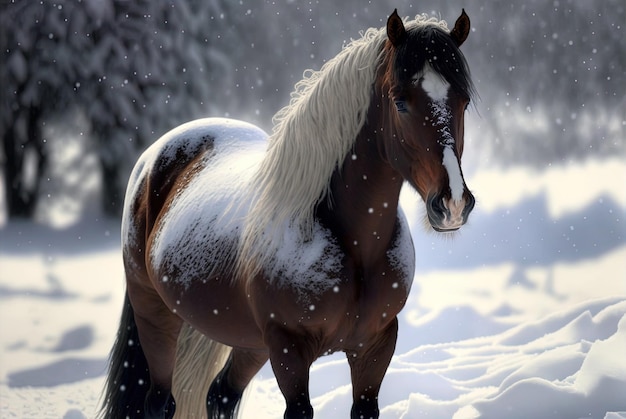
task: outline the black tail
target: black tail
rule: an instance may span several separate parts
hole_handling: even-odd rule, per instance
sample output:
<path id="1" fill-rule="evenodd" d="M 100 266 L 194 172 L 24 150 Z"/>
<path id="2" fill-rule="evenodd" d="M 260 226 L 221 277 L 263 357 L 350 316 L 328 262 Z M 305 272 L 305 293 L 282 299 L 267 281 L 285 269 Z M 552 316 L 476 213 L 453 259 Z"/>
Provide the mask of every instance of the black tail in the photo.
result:
<path id="1" fill-rule="evenodd" d="M 150 382 L 148 370 L 148 365 L 139 341 L 138 333 L 134 318 L 134 312 L 126 293 L 120 324 L 115 342 L 110 356 L 108 374 L 106 381 L 104 398 L 100 416 L 109 419 L 122 419 L 140 417 L 144 409 L 144 401 L 150 386 Z"/>

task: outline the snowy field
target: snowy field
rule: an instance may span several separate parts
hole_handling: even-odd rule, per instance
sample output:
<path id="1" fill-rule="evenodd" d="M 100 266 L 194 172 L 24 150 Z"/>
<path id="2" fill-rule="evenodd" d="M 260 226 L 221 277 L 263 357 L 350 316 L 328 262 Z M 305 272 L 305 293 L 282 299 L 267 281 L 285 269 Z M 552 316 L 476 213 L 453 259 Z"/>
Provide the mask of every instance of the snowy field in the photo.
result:
<path id="1" fill-rule="evenodd" d="M 479 202 L 470 222 L 453 240 L 430 233 L 423 226 L 421 204 L 413 193 L 403 194 L 402 200 L 412 224 L 419 267 L 408 304 L 401 314 L 398 346 L 380 395 L 381 418 L 504 418 L 613 419 L 626 417 L 626 162 L 617 159 L 532 171 L 523 167 L 479 172 L 467 176 L 468 183 Z M 112 221 L 89 220 L 66 230 L 52 230 L 30 224 L 8 224 L 0 228 L 0 418 L 93 418 L 98 405 L 108 353 L 113 341 L 123 298 L 123 278 L 119 250 L 119 226 Z M 340 354 L 317 360 L 311 373 L 311 391 L 317 418 L 348 418 L 351 402 L 348 365 Z M 243 418 L 282 418 L 283 401 L 270 369 L 266 366 L 252 384 L 244 405 Z"/>

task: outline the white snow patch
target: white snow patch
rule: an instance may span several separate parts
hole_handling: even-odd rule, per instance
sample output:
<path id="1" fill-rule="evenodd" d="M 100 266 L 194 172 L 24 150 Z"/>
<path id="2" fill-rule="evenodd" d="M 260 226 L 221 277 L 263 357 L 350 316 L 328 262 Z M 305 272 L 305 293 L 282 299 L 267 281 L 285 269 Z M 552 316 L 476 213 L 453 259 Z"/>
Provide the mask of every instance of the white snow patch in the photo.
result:
<path id="1" fill-rule="evenodd" d="M 249 211 L 252 205 L 254 176 L 266 149 L 266 134 L 254 126 L 229 120 L 212 119 L 209 124 L 202 120 L 187 124 L 167 134 L 148 150 L 138 164 L 140 175 L 133 175 L 130 190 L 154 163 L 157 157 L 166 162 L 176 157 L 177 152 L 190 153 L 197 141 L 206 136 L 213 138 L 213 147 L 202 168 L 182 191 L 176 196 L 162 222 L 153 242 L 150 259 L 155 269 L 163 267 L 169 279 L 188 286 L 192 280 L 206 279 L 210 269 L 218 269 L 226 263 L 232 263 L 238 241 Z M 343 255 L 328 230 L 316 223 L 313 227 L 313 237 L 305 242 L 298 228 L 287 227 L 279 230 L 284 235 L 274 238 L 277 243 L 276 252 L 265 268 L 272 279 L 285 286 L 290 285 L 303 294 L 331 289 L 339 280 L 340 265 Z M 130 220 L 126 217 L 124 232 L 129 231 Z M 276 234 L 268 231 L 268 235 Z"/>
<path id="2" fill-rule="evenodd" d="M 206 267 L 216 267 L 232 258 L 235 244 L 242 229 L 244 218 L 251 204 L 248 185 L 263 155 L 266 137 L 262 131 L 250 125 L 241 125 L 227 124 L 223 128 L 178 134 L 179 138 L 186 139 L 207 135 L 214 138 L 214 147 L 203 168 L 175 198 L 163 220 L 160 229 L 155 237 L 150 257 L 154 267 L 164 266 L 169 273 L 179 273 L 172 280 L 188 285 L 200 275 L 207 274 Z"/>
<path id="3" fill-rule="evenodd" d="M 340 248 L 329 231 L 318 223 L 314 223 L 312 237 L 304 242 L 298 229 L 290 228 L 283 229 L 284 233 L 281 245 L 277 248 L 277 252 L 268 267 L 269 277 L 276 281 L 282 287 L 290 286 L 298 290 L 301 297 L 305 297 L 307 294 L 323 292 L 336 286 L 340 280 L 339 276 L 343 254 Z"/>
<path id="4" fill-rule="evenodd" d="M 451 111 L 445 102 L 437 102 L 435 101 L 431 103 L 432 115 L 432 125 L 437 128 L 440 135 L 438 142 L 443 146 L 454 146 L 455 141 L 450 131 Z"/>
<path id="5" fill-rule="evenodd" d="M 584 360 L 577 375 L 573 384 L 576 389 L 586 395 L 592 396 L 595 391 L 600 395 L 606 391 L 611 392 L 616 390 L 610 388 L 619 383 L 622 383 L 621 389 L 626 381 L 626 364 L 623 360 L 626 349 L 626 315 L 623 310 L 616 313 L 621 317 L 614 333 L 605 339 L 595 341 Z"/>
<path id="6" fill-rule="evenodd" d="M 388 260 L 393 269 L 401 273 L 406 286 L 410 287 L 414 276 L 415 268 L 415 251 L 411 234 L 406 217 L 402 209 L 398 207 L 398 218 L 399 232 L 392 246 L 387 253 Z"/>

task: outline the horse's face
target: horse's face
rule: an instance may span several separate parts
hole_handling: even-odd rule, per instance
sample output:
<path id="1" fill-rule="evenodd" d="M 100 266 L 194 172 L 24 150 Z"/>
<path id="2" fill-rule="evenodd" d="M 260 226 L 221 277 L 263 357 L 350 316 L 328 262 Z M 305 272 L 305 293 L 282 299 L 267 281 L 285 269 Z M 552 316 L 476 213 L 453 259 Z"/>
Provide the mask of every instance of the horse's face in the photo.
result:
<path id="1" fill-rule="evenodd" d="M 386 154 L 390 164 L 415 188 L 425 201 L 430 224 L 436 231 L 454 231 L 465 223 L 475 203 L 474 197 L 466 186 L 460 164 L 463 152 L 464 124 L 464 114 L 470 100 L 472 89 L 466 64 L 458 48 L 466 38 L 469 31 L 469 20 L 464 12 L 457 21 L 454 29 L 449 34 L 438 28 L 418 28 L 407 32 L 396 12 L 389 18 L 387 29 L 389 42 L 386 48 L 391 58 L 386 63 L 383 92 L 388 94 L 384 102 L 392 135 L 385 144 Z"/>

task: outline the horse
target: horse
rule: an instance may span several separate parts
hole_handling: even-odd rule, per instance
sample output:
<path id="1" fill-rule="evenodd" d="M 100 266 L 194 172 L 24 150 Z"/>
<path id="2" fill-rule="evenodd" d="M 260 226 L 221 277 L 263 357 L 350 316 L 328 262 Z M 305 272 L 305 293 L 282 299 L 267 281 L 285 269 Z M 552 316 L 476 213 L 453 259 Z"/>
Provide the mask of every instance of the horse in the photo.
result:
<path id="1" fill-rule="evenodd" d="M 111 354 L 100 415 L 110 418 L 236 418 L 244 389 L 268 359 L 285 400 L 284 419 L 314 417 L 309 394 L 309 367 L 318 357 L 343 350 L 351 370 L 352 396 L 351 418 L 378 418 L 378 392 L 395 349 L 398 329 L 397 315 L 405 305 L 414 275 L 415 252 L 407 221 L 398 201 L 402 183 L 409 183 L 424 200 L 428 223 L 438 232 L 456 231 L 465 223 L 476 202 L 465 182 L 461 168 L 465 111 L 475 93 L 466 60 L 459 48 L 469 35 L 470 21 L 464 9 L 451 31 L 443 21 L 423 16 L 402 19 L 395 9 L 382 29 L 371 28 L 316 71 L 310 71 L 296 85 L 289 104 L 276 114 L 271 136 L 250 123 L 222 118 L 208 118 L 185 123 L 162 136 L 141 155 L 131 174 L 125 198 L 122 223 L 122 252 L 126 281 L 126 293 L 120 325 Z"/>

